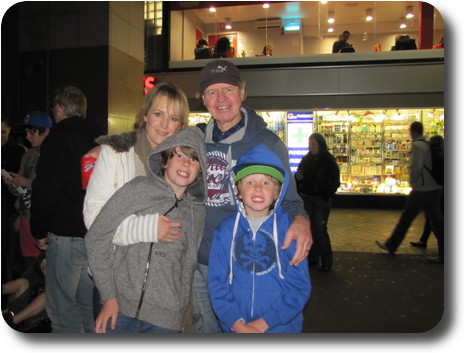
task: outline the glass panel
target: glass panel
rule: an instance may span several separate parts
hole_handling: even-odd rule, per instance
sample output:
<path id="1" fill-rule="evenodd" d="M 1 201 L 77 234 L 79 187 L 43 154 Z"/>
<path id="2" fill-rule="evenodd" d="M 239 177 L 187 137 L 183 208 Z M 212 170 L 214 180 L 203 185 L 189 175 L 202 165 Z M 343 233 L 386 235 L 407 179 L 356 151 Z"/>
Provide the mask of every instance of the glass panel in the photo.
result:
<path id="1" fill-rule="evenodd" d="M 233 48 L 233 57 L 249 57 L 264 56 L 263 48 L 268 44 L 273 50 L 267 53 L 268 56 L 302 56 L 332 53 L 333 45 L 345 30 L 349 31 L 350 35 L 347 41 L 357 53 L 369 53 L 377 51 L 390 51 L 395 44 L 395 40 L 398 35 L 407 35 L 418 44 L 420 8 L 420 1 L 364 1 L 360 2 L 340 1 L 330 1 L 326 3 L 315 1 L 302 1 L 298 2 L 269 2 L 269 8 L 263 8 L 263 3 L 235 2 L 236 6 L 223 6 L 219 3 L 214 12 L 210 12 L 208 7 L 200 2 L 198 6 L 178 8 L 182 6 L 187 6 L 186 2 L 180 2 L 177 8 L 171 11 L 171 46 L 170 61 L 194 60 L 194 49 L 198 40 L 202 37 L 209 40 L 210 47 L 214 47 L 215 39 L 222 36 L 236 35 L 235 43 L 231 43 Z M 437 44 L 444 32 L 443 18 L 434 8 L 433 29 L 433 43 Z M 408 18 L 407 13 L 412 10 L 413 17 Z M 333 17 L 333 23 L 327 22 Z"/>

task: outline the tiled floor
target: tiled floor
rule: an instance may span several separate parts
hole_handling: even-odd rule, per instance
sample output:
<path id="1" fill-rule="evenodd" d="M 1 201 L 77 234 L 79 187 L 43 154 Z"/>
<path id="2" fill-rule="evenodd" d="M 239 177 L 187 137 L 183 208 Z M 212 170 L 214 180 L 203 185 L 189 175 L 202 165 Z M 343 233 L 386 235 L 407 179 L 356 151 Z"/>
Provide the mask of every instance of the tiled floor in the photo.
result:
<path id="1" fill-rule="evenodd" d="M 328 229 L 332 245 L 333 251 L 375 252 L 384 252 L 375 244 L 375 240 L 385 241 L 390 235 L 401 215 L 401 210 L 379 209 L 348 209 L 332 208 L 328 224 Z M 409 244 L 410 241 L 417 241 L 421 236 L 425 220 L 424 213 L 421 213 L 412 224 L 403 242 L 397 250 L 397 254 L 437 255 L 437 244 L 435 236 L 431 234 L 429 239 L 428 246 L 426 250 L 414 247 Z"/>

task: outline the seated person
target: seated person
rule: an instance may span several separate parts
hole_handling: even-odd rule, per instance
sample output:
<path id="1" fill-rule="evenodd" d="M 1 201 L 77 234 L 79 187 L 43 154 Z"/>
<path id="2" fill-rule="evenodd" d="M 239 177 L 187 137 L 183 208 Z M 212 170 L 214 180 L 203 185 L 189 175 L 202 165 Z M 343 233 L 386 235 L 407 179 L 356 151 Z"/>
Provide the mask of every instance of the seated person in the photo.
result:
<path id="1" fill-rule="evenodd" d="M 35 330 L 40 328 L 41 332 L 49 332 L 51 329 L 49 320 L 45 309 L 46 301 L 45 292 L 46 254 L 43 250 L 38 257 L 36 263 L 36 267 L 25 272 L 22 277 L 6 283 L 2 285 L 2 296 L 8 296 L 6 303 L 6 307 L 2 309 L 3 318 L 10 327 L 20 332 L 40 332 Z"/>
<path id="2" fill-rule="evenodd" d="M 354 52 L 355 52 L 354 47 L 353 49 L 352 45 L 347 42 L 350 37 L 350 32 L 346 30 L 341 34 L 339 36 L 339 40 L 334 42 L 333 44 L 332 53 Z"/>
<path id="3" fill-rule="evenodd" d="M 395 39 L 395 46 L 392 46 L 391 50 L 393 51 L 400 50 L 413 50 L 417 49 L 416 42 L 415 44 L 415 39 L 411 39 L 409 35 L 397 35 Z"/>
<path id="4" fill-rule="evenodd" d="M 231 50 L 231 45 L 229 39 L 226 37 L 220 37 L 216 42 L 216 44 L 214 50 L 213 58 L 225 58 L 229 57 Z"/>
<path id="5" fill-rule="evenodd" d="M 207 59 L 212 58 L 212 54 L 211 49 L 208 45 L 207 41 L 204 39 L 200 39 L 198 42 L 197 47 L 194 49 L 195 59 Z"/>
<path id="6" fill-rule="evenodd" d="M 272 56 L 272 46 L 268 45 L 265 45 L 263 49 L 261 54 L 257 54 L 256 56 Z"/>

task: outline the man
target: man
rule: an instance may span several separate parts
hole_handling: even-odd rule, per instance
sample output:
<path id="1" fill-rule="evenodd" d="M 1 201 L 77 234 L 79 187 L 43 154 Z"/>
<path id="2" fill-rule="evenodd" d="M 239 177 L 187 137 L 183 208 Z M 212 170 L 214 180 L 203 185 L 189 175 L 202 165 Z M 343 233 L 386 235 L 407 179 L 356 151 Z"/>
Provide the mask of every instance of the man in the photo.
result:
<path id="1" fill-rule="evenodd" d="M 348 48 L 352 48 L 352 44 L 351 46 L 347 41 L 349 40 L 350 36 L 350 32 L 346 30 L 341 34 L 339 36 L 339 40 L 334 42 L 333 46 L 332 53 L 338 53 L 343 49 Z"/>
<path id="2" fill-rule="evenodd" d="M 53 113 L 56 125 L 42 144 L 35 177 L 32 185 L 31 230 L 39 249 L 47 251 L 46 300 L 47 312 L 52 323 L 53 332 L 73 333 L 78 332 L 93 332 L 93 283 L 87 272 L 88 264 L 84 241 L 84 237 L 87 231 L 83 219 L 83 202 L 85 194 L 82 185 L 80 166 L 81 157 L 97 144 L 93 141 L 103 133 L 94 125 L 86 120 L 87 102 L 85 95 L 76 87 L 67 86 L 58 90 L 53 101 Z"/>
<path id="3" fill-rule="evenodd" d="M 434 262 L 444 264 L 444 219 L 440 204 L 443 191 L 443 187 L 436 182 L 429 171 L 432 169 L 432 157 L 430 147 L 423 134 L 423 125 L 419 122 L 413 122 L 410 127 L 410 134 L 413 139 L 413 145 L 409 179 L 412 190 L 410 194 L 404 210 L 397 224 L 390 237 L 383 243 L 376 241 L 376 243 L 381 249 L 386 250 L 391 254 L 394 254 L 406 235 L 411 224 L 419 213 L 424 210 L 429 214 L 431 221 L 431 225 L 438 242 L 438 255 L 436 259 L 430 259 Z"/>
<path id="4" fill-rule="evenodd" d="M 242 154 L 256 144 L 263 143 L 276 153 L 289 173 L 290 171 L 287 148 L 275 134 L 266 128 L 266 123 L 254 110 L 241 104 L 245 98 L 245 88 L 240 76 L 240 72 L 234 64 L 225 60 L 217 60 L 207 64 L 200 74 L 200 90 L 204 104 L 213 118 L 209 122 L 204 129 L 208 158 L 208 173 L 207 177 L 208 187 L 207 211 L 205 231 L 199 253 L 199 264 L 194 276 L 193 291 L 193 322 L 194 332 L 208 333 L 221 332 L 210 303 L 207 290 L 207 269 L 211 245 L 214 231 L 225 218 L 236 211 L 233 201 L 232 192 L 228 186 L 228 178 L 230 170 Z M 303 200 L 297 195 L 295 181 L 291 178 L 289 187 L 282 204 L 285 211 L 292 217 L 293 221 L 286 235 L 284 249 L 288 248 L 292 240 L 297 240 L 297 250 L 289 265 L 297 265 L 307 257 L 312 241 L 309 219 L 304 209 Z"/>

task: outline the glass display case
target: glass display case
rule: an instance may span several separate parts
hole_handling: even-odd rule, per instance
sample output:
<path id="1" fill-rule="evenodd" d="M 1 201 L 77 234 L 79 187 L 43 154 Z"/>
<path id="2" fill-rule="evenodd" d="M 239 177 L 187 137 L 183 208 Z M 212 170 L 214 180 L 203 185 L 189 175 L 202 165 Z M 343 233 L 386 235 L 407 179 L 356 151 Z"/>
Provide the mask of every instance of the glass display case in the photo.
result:
<path id="1" fill-rule="evenodd" d="M 429 138 L 434 135 L 444 136 L 444 109 L 399 109 L 398 110 L 344 111 L 323 111 L 315 112 L 316 122 L 316 130 L 325 136 L 331 153 L 335 156 L 340 167 L 341 186 L 337 192 L 408 194 L 411 189 L 409 185 L 409 158 L 411 153 L 412 141 L 409 132 L 409 126 L 414 121 L 421 121 L 424 126 L 424 134 Z"/>

